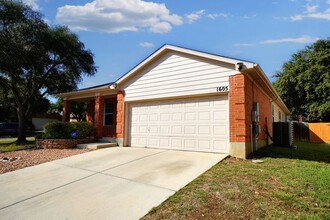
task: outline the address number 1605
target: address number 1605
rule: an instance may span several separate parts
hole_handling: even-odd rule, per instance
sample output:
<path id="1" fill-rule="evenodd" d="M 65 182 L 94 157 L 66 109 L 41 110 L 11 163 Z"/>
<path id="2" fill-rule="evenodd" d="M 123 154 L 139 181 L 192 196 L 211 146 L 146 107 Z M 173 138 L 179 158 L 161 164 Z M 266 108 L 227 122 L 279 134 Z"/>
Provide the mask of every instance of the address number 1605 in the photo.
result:
<path id="1" fill-rule="evenodd" d="M 225 92 L 229 90 L 229 87 L 227 86 L 221 86 L 216 88 L 217 92 Z"/>

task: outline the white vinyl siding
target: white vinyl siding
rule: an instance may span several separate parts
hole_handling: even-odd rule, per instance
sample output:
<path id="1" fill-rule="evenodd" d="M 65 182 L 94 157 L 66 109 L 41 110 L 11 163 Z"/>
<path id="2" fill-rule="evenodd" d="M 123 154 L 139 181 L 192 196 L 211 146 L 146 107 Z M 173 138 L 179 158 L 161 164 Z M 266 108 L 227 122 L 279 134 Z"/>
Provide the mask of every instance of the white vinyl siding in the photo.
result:
<path id="1" fill-rule="evenodd" d="M 272 110 L 275 111 L 270 113 L 273 114 L 274 121 L 272 122 L 279 122 L 283 121 L 282 122 L 286 121 L 286 117 L 283 111 L 274 103 L 272 103 Z"/>
<path id="2" fill-rule="evenodd" d="M 217 87 L 225 86 L 229 86 L 229 76 L 237 73 L 234 64 L 230 66 L 219 62 L 207 60 L 189 55 L 174 52 L 170 52 L 154 63 L 154 64 L 143 70 L 131 80 L 125 83 L 122 88 L 125 90 L 125 101 L 132 101 L 152 99 L 173 97 L 205 94 L 217 92 Z"/>
<path id="3" fill-rule="evenodd" d="M 163 101 L 139 103 L 134 103 L 129 105 L 129 145 L 136 147 L 146 147 L 168 149 L 211 152 L 225 153 L 229 153 L 229 109 L 227 96 L 211 96 L 213 97 L 188 99 L 180 99 L 169 101 Z"/>

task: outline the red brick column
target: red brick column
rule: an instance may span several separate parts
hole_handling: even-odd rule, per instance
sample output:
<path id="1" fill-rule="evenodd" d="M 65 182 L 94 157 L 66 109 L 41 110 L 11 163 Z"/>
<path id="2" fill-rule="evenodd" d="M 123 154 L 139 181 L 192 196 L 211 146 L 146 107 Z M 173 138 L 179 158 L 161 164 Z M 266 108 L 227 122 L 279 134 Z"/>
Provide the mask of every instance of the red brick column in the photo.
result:
<path id="1" fill-rule="evenodd" d="M 230 86 L 229 98 L 230 118 L 230 142 L 250 142 L 250 131 L 251 117 L 250 115 L 252 108 L 251 108 L 253 100 L 251 92 L 252 85 L 250 80 L 246 76 L 242 74 L 236 74 L 238 75 L 231 76 L 229 80 Z"/>
<path id="2" fill-rule="evenodd" d="M 119 91 L 117 94 L 117 107 L 116 124 L 116 137 L 119 138 L 124 138 L 124 115 L 125 117 L 124 110 L 124 91 Z"/>
<path id="3" fill-rule="evenodd" d="M 102 138 L 103 136 L 103 123 L 104 105 L 104 97 L 100 96 L 97 96 L 95 99 L 95 108 L 94 125 L 95 135 L 94 135 L 96 139 Z"/>
<path id="4" fill-rule="evenodd" d="M 89 100 L 88 102 L 87 100 L 86 113 L 86 121 L 90 123 L 93 123 L 94 119 L 93 116 L 94 118 L 95 105 L 95 101 L 93 100 Z"/>
<path id="5" fill-rule="evenodd" d="M 64 100 L 63 105 L 63 112 L 62 121 L 65 122 L 71 121 L 70 120 L 70 115 L 71 113 L 70 109 L 71 105 L 71 101 L 69 100 Z"/>

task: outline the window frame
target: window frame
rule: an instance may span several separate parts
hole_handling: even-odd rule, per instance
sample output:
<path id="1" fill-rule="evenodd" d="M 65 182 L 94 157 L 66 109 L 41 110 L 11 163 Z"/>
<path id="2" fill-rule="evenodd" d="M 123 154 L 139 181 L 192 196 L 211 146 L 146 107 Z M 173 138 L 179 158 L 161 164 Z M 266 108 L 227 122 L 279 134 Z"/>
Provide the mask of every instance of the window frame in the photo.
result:
<path id="1" fill-rule="evenodd" d="M 271 105 L 271 111 L 272 123 L 275 122 L 275 107 L 272 103 Z"/>
<path id="2" fill-rule="evenodd" d="M 103 126 L 106 127 L 110 127 L 114 126 L 114 103 L 110 102 L 105 102 L 104 104 L 103 119 Z M 106 116 L 108 115 L 112 115 L 112 119 L 111 124 L 106 125 Z M 106 105 L 111 105 L 112 107 L 112 112 L 106 112 Z"/>
<path id="3" fill-rule="evenodd" d="M 279 123 L 280 122 L 282 122 L 282 113 L 279 109 L 278 114 Z"/>

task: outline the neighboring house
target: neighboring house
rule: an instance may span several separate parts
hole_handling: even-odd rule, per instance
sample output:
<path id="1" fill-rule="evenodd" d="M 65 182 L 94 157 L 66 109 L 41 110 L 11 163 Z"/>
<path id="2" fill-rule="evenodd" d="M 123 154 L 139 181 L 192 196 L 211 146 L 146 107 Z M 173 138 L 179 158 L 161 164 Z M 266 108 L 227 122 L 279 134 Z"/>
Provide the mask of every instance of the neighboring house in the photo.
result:
<path id="1" fill-rule="evenodd" d="M 87 111 L 86 120 L 95 124 L 95 138 L 110 137 L 115 138 L 120 146 L 146 147 L 168 149 L 226 153 L 237 157 L 246 158 L 250 152 L 266 145 L 266 128 L 271 135 L 272 121 L 285 120 L 289 111 L 258 64 L 252 62 L 225 57 L 170 45 L 164 45 L 151 55 L 115 82 L 57 95 L 64 99 L 64 121 L 69 121 L 71 100 L 87 102 Z"/>
<path id="2" fill-rule="evenodd" d="M 32 118 L 32 123 L 34 126 L 35 130 L 43 130 L 44 125 L 51 122 L 55 122 L 60 120 L 60 115 L 56 114 L 48 114 L 44 113 L 46 114 L 39 114 L 33 117 Z"/>

